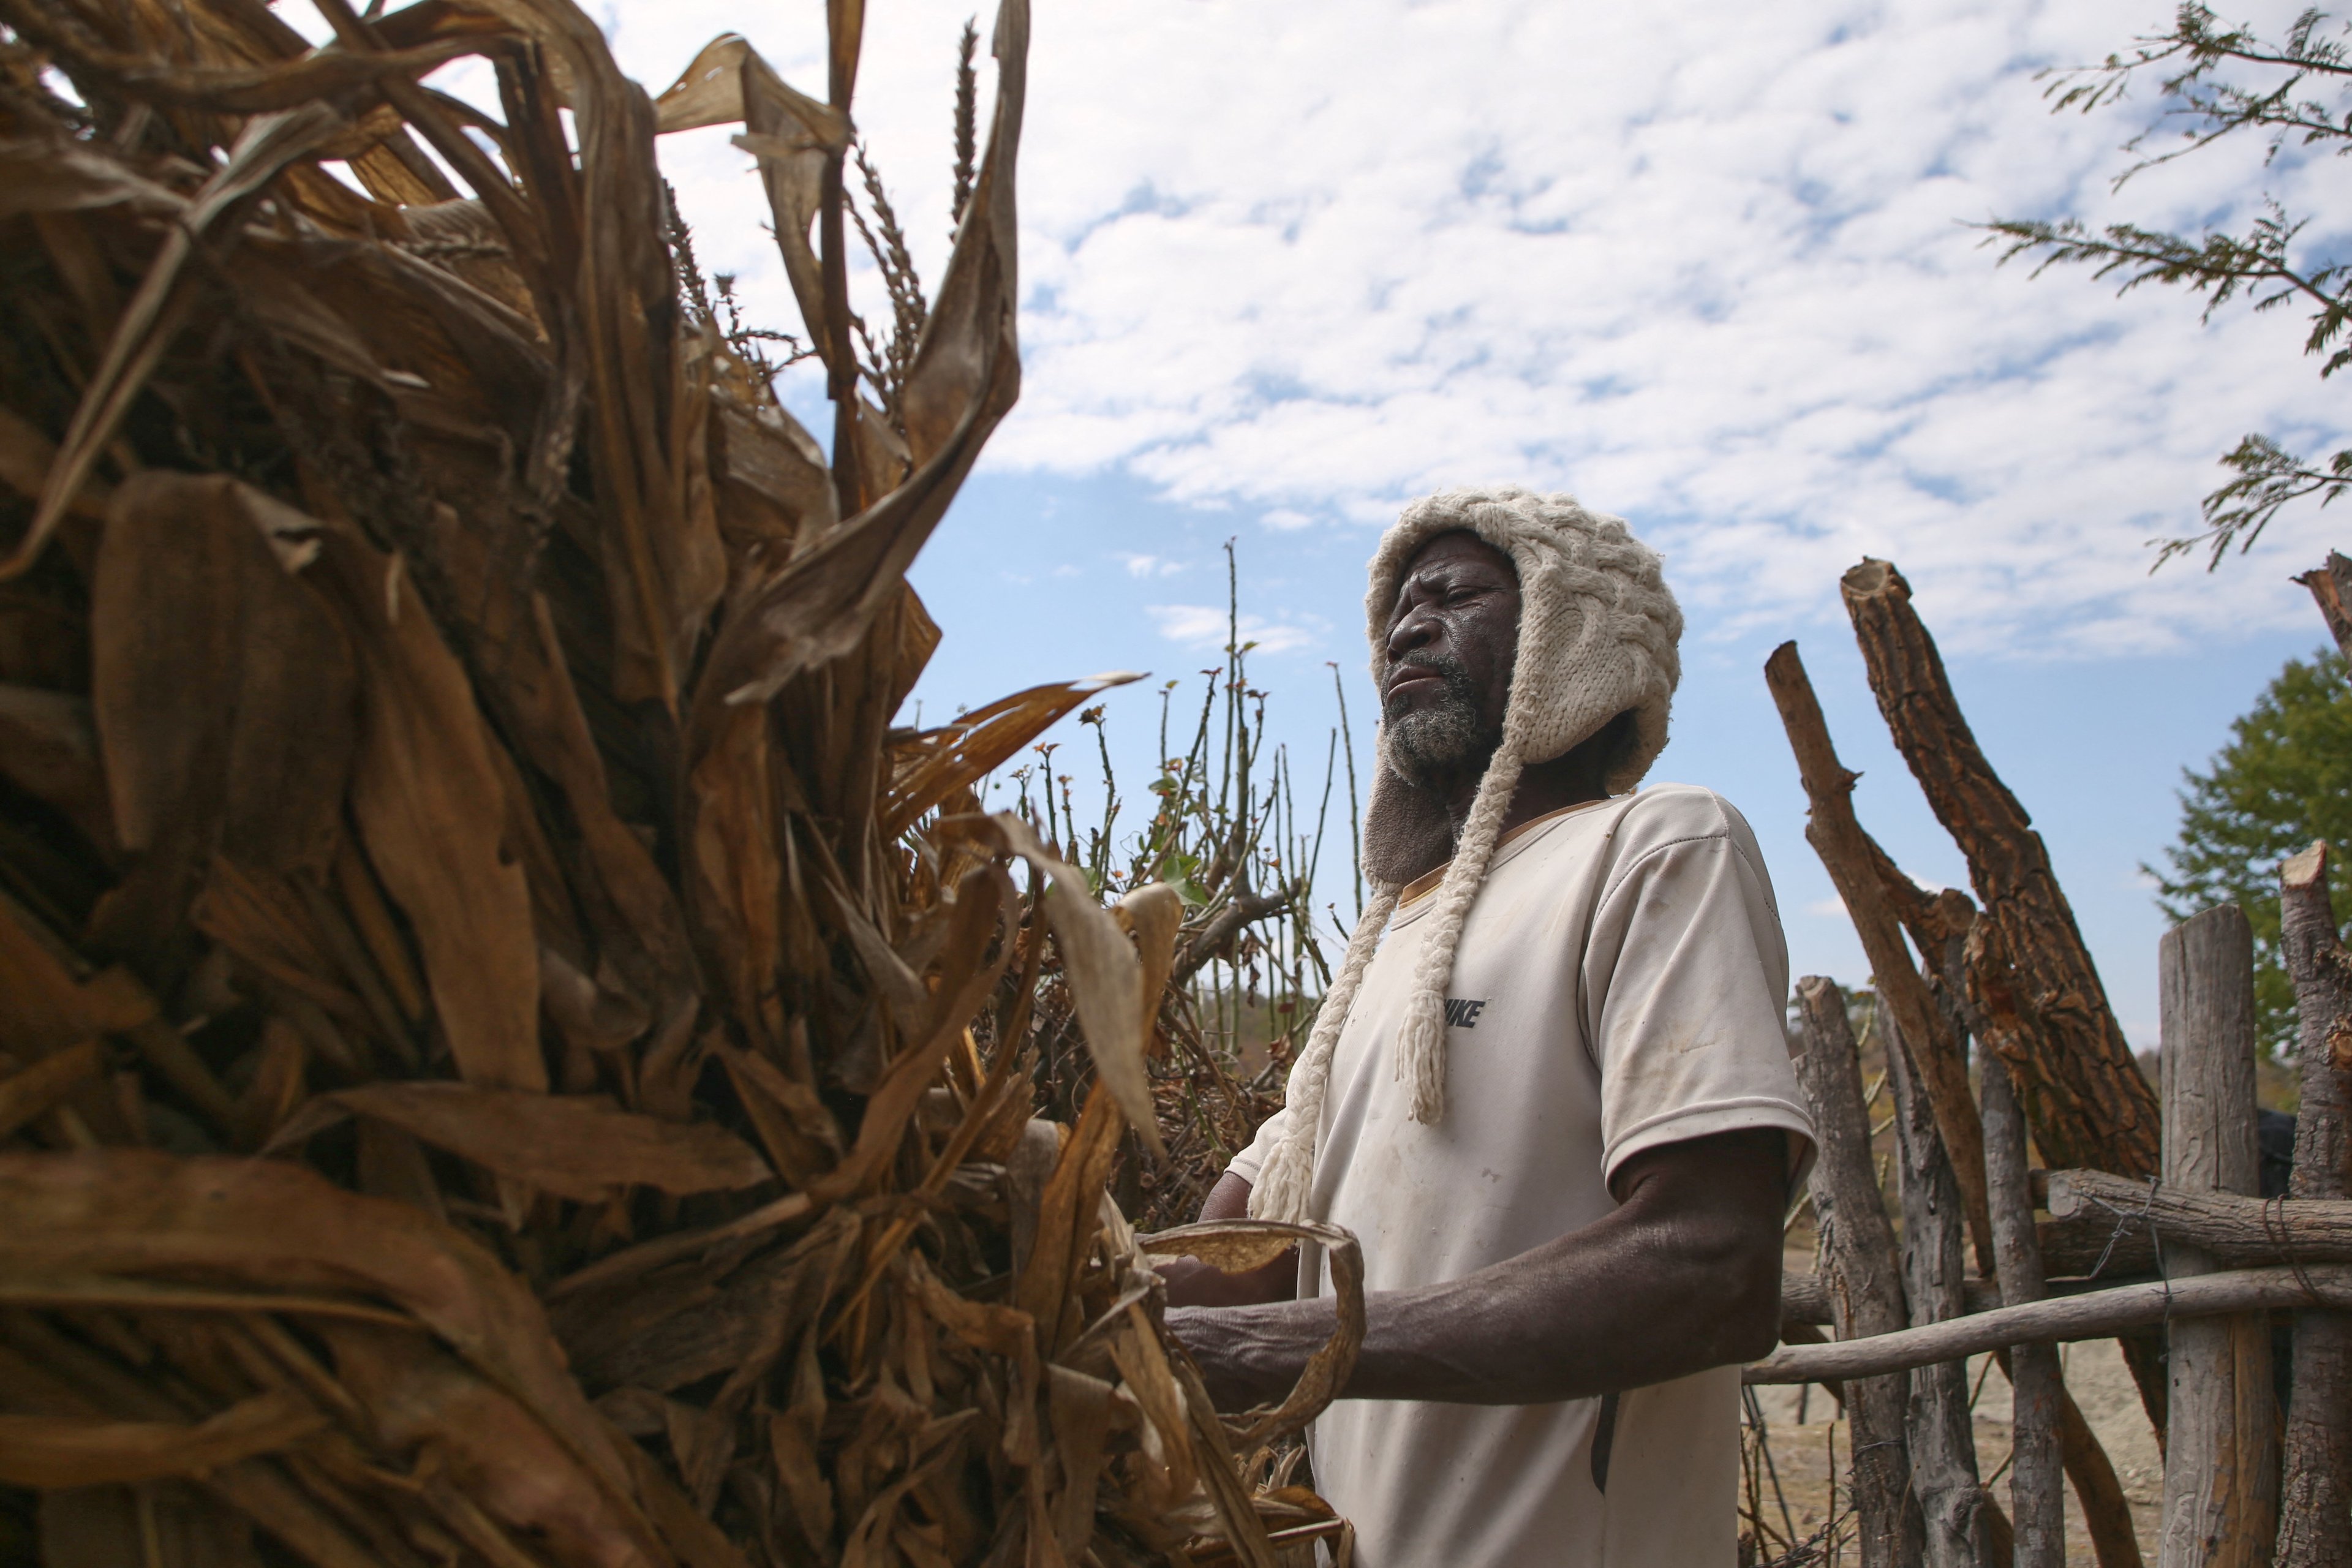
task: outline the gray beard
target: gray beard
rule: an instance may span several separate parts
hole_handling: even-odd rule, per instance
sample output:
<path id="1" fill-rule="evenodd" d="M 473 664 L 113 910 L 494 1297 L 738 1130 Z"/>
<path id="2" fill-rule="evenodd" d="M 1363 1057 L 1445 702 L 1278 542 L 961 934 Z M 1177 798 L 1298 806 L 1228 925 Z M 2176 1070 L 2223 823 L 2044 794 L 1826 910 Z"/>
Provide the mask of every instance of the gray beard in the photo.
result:
<path id="1" fill-rule="evenodd" d="M 1389 765 L 1407 783 L 1422 790 L 1438 792 L 1484 767 L 1500 742 L 1500 730 L 1481 722 L 1466 670 L 1457 662 L 1444 658 L 1407 660 L 1439 674 L 1446 683 L 1444 696 L 1430 705 L 1390 721 L 1384 728 Z"/>

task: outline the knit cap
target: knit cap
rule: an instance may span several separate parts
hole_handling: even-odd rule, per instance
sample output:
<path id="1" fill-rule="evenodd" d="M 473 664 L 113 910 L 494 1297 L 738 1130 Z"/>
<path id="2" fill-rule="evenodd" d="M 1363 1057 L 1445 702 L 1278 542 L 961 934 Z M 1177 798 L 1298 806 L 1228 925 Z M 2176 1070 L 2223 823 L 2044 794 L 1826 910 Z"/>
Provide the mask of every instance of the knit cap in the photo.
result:
<path id="1" fill-rule="evenodd" d="M 1655 553 L 1633 537 L 1622 519 L 1590 511 L 1570 496 L 1497 487 L 1452 489 L 1411 503 L 1382 537 L 1370 563 L 1365 611 L 1374 689 L 1386 691 L 1388 622 L 1411 561 L 1427 541 L 1446 531 L 1470 531 L 1507 556 L 1516 569 L 1522 605 L 1502 733 L 1456 840 L 1444 801 L 1410 784 L 1391 762 L 1386 726 L 1364 826 L 1363 863 L 1372 892 L 1287 1085 L 1287 1133 L 1265 1162 L 1250 1199 L 1255 1217 L 1306 1221 L 1331 1056 L 1369 963 L 1406 882 L 1444 863 L 1405 1012 L 1395 1037 L 1395 1074 L 1412 1084 L 1413 1119 L 1433 1124 L 1444 1115 L 1446 1040 L 1443 1005 L 1463 923 L 1484 881 L 1523 768 L 1563 756 L 1627 710 L 1635 714 L 1631 749 L 1604 782 L 1612 795 L 1632 791 L 1664 746 L 1683 620 Z"/>

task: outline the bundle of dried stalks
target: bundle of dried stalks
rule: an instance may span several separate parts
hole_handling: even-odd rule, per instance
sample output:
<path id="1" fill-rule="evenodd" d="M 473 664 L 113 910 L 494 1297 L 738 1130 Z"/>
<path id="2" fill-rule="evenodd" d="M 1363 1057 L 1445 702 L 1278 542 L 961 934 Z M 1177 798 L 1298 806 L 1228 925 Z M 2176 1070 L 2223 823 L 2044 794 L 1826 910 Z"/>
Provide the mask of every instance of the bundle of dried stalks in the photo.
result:
<path id="1" fill-rule="evenodd" d="M 1023 106 L 1026 6 L 1004 0 L 985 150 L 958 169 L 958 237 L 940 289 L 926 300 L 872 179 L 893 321 L 860 364 L 845 250 L 860 5 L 832 0 L 827 100 L 793 91 L 739 37 L 718 39 L 658 101 L 625 79 L 570 0 L 429 0 L 387 14 L 318 0 L 336 41 L 316 50 L 258 0 L 0 0 L 0 1557 L 34 1546 L 49 1563 L 861 1564 L 1293 1562 L 1343 1529 L 1273 1456 L 1346 1375 L 1361 1310 L 1284 1407 L 1225 1425 L 1159 1322 L 1152 1249 L 1258 1262 L 1296 1237 L 1255 1226 L 1139 1244 L 1104 1188 L 1125 1132 L 1157 1149 L 1148 1063 L 1185 918 L 1177 892 L 1139 886 L 1115 909 L 1018 817 L 982 815 L 971 788 L 1099 685 L 1040 688 L 919 734 L 887 727 L 939 637 L 903 574 L 1015 394 L 1013 160 Z M 832 460 L 776 402 L 761 334 L 712 307 L 656 172 L 656 132 L 735 121 L 761 169 L 787 273 L 837 411 Z M 1091 1082 L 1070 1127 L 1031 1119 L 1036 1040 L 1085 1044 Z M 496 66 L 502 121 L 418 84 L 420 74 L 467 53 Z"/>

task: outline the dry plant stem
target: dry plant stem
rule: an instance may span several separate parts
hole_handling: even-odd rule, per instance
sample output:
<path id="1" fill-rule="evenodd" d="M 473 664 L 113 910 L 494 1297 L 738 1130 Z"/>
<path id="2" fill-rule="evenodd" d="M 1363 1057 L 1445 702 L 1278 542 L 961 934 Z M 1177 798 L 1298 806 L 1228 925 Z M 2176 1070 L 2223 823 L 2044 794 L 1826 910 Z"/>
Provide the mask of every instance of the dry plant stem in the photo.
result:
<path id="1" fill-rule="evenodd" d="M 1827 979 L 1809 975 L 1797 984 L 1805 1047 L 1796 1065 L 1813 1112 L 1819 1148 L 1811 1189 L 1840 1341 L 1895 1334 L 1907 1323 L 1900 1262 L 1869 1148 L 1868 1113 L 1864 1101 L 1859 1057 L 1838 986 Z M 1920 1517 L 1911 1495 L 1911 1468 L 1906 1436 L 1906 1379 L 1898 1373 L 1846 1383 L 1845 1407 L 1852 1425 L 1853 1492 L 1863 1568 L 1894 1568 L 1918 1561 L 1923 1539 Z"/>
<path id="2" fill-rule="evenodd" d="M 1886 1053 L 1895 1101 L 1905 1275 L 1911 1325 L 1918 1327 L 1966 1316 L 1962 1287 L 1964 1245 L 1958 1188 L 1935 1125 L 1934 1110 L 1900 1028 L 1890 1031 Z M 1913 1370 L 1906 1420 L 1913 1493 L 1919 1505 L 1924 1533 L 1923 1560 L 1928 1568 L 1990 1568 L 1990 1500 L 1979 1486 L 1965 1363 L 1955 1360 Z"/>
<path id="3" fill-rule="evenodd" d="M 2352 559 L 2332 550 L 2323 565 L 2300 574 L 2294 580 L 2307 588 L 2317 605 L 2335 642 L 2347 658 L 2352 658 Z"/>
<path id="4" fill-rule="evenodd" d="M 820 263 L 824 280 L 824 321 L 821 323 L 828 395 L 835 406 L 832 454 L 837 514 L 845 520 L 858 514 L 868 505 L 857 457 L 858 374 L 851 337 L 845 221 L 846 146 L 830 151 L 824 163 L 819 195 Z M 828 54 L 828 103 L 846 120 L 855 86 L 864 9 L 862 0 L 830 0 L 827 9 L 832 45 Z"/>
<path id="5" fill-rule="evenodd" d="M 1877 701 L 1895 741 L 1938 818 L 1964 853 L 1985 921 L 1997 931 L 2009 968 L 2007 989 L 1982 999 L 1993 1046 L 2018 1069 L 2034 1140 L 2051 1162 L 2145 1176 L 2158 1167 L 2158 1113 L 2156 1100 L 2132 1058 L 2043 846 L 2023 808 L 1990 768 L 1962 716 L 1932 638 L 1913 608 L 1907 584 L 1889 563 L 1869 560 L 1845 574 L 1843 594 Z"/>
<path id="6" fill-rule="evenodd" d="M 1773 1384 L 1816 1382 L 1825 1377 L 1868 1378 L 2029 1342 L 2062 1342 L 2109 1337 L 2124 1330 L 2178 1319 L 2303 1307 L 2316 1300 L 2335 1310 L 2352 1304 L 2352 1268 L 2323 1266 L 2230 1270 L 2172 1282 L 2159 1280 L 2003 1308 L 1917 1329 L 1812 1346 L 1787 1346 L 1745 1370 L 1746 1382 Z"/>
<path id="7" fill-rule="evenodd" d="M 1765 664 L 1766 679 L 1791 743 L 1809 803 L 1807 839 L 1820 856 L 1860 937 L 1875 987 L 1920 1067 L 1942 1144 L 1948 1152 L 1979 1270 L 1990 1274 L 1994 1248 L 1987 1210 L 1981 1130 L 1969 1084 L 1965 1047 L 1906 948 L 1902 930 L 1876 868 L 1885 858 L 1859 823 L 1851 800 L 1856 775 L 1840 762 L 1794 642 L 1778 647 Z M 1926 952 L 1930 963 L 1941 959 L 1940 952 Z"/>
<path id="8" fill-rule="evenodd" d="M 2329 848 L 2323 841 L 2289 858 L 2280 868 L 2283 952 L 2296 995 L 2301 1088 L 2291 1193 L 2295 1199 L 2341 1199 L 2347 1196 L 2346 1160 L 2352 1148 L 2347 1068 L 2352 1067 L 2352 958 L 2340 941 L 2328 889 Z M 2277 1555 L 2279 1568 L 2339 1568 L 2352 1562 L 2352 1314 L 2305 1308 L 2295 1317 L 2292 1392 L 2285 1426 Z"/>
<path id="9" fill-rule="evenodd" d="M 2275 1536 L 2277 1470 L 2267 1316 L 2184 1321 L 2171 1325 L 2167 1366 L 2171 1384 L 2158 1556 L 2162 1568 L 2265 1568 Z M 2255 1039 L 2252 930 L 2238 906 L 2225 905 L 2201 912 L 2164 935 L 2159 945 L 2164 1180 L 2176 1188 L 2254 1194 L 2259 1189 L 2254 1069 Z M 2195 1247 L 2166 1248 L 2167 1276 L 2179 1279 L 2214 1271 L 2215 1260 Z"/>
<path id="10" fill-rule="evenodd" d="M 2013 1390 L 2010 1483 L 2013 1568 L 2063 1568 L 2065 1539 L 2058 1407 L 2061 1387 L 2056 1347 L 2029 1343 L 2011 1350 L 2006 1367 Z M 1981 1109 L 1988 1189 L 2002 1305 L 2016 1306 L 2043 1299 L 2045 1292 L 2028 1175 L 2025 1126 L 2006 1065 L 1988 1052 L 1981 1068 Z"/>

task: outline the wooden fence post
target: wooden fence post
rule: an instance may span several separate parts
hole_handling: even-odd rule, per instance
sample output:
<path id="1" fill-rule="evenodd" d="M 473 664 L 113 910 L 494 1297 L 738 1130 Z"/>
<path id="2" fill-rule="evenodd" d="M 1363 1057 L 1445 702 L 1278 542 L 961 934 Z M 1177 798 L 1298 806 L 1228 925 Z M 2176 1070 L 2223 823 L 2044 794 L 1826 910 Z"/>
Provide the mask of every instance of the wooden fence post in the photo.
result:
<path id="1" fill-rule="evenodd" d="M 2352 1068 L 2352 956 L 2340 942 L 2328 889 L 2328 847 L 2322 841 L 2290 858 L 2280 868 L 2284 957 L 2296 993 L 2301 1085 L 2291 1197 L 2339 1198 L 2347 1195 L 2347 1068 Z M 2352 1315 L 2314 1308 L 2297 1310 L 2294 1328 L 2293 1384 L 2286 1426 L 2276 1568 L 2341 1568 L 2352 1561 Z"/>
<path id="2" fill-rule="evenodd" d="M 1860 938 L 1883 1008 L 1912 1048 L 1964 1202 L 1979 1268 L 1991 1268 L 1992 1238 L 1986 1215 L 1981 1134 L 1968 1079 L 1965 1038 L 1933 996 L 1927 976 L 1914 966 L 1878 866 L 1886 857 L 1859 823 L 1851 796 L 1858 775 L 1841 763 L 1794 641 L 1778 647 L 1764 667 L 1768 687 L 1780 712 L 1809 802 L 1807 837 L 1829 873 Z M 1943 955 L 1922 946 L 1931 970 Z"/>
<path id="3" fill-rule="evenodd" d="M 1813 1113 L 1819 1147 L 1811 1188 L 1822 1247 L 1822 1269 L 1839 1337 L 1847 1339 L 1896 1331 L 1907 1324 L 1898 1256 L 1870 1154 L 1868 1113 L 1864 1101 L 1858 1051 L 1836 984 L 1810 975 L 1796 983 L 1806 1049 L 1795 1064 Z M 1846 1384 L 1854 1501 L 1863 1568 L 1906 1568 L 1920 1560 L 1922 1521 L 1912 1495 L 1906 1422 L 1907 1375 L 1900 1373 Z"/>
<path id="4" fill-rule="evenodd" d="M 2169 1331 L 2168 1432 L 2158 1568 L 2267 1568 L 2276 1532 L 2277 1479 L 2267 1313 L 2176 1321 Z M 2162 1174 L 2167 1185 L 2200 1192 L 2258 1194 L 2252 931 L 2242 911 L 2232 903 L 2205 910 L 2164 935 L 2159 945 Z M 2199 1248 L 2175 1244 L 2165 1247 L 2160 1260 L 2168 1278 L 2212 1272 L 2216 1260 Z"/>
<path id="5" fill-rule="evenodd" d="M 1960 1192 L 1941 1139 L 1919 1065 L 1884 1009 L 1878 1020 L 1886 1032 L 1885 1054 L 1894 1093 L 1903 1227 L 1902 1248 L 1911 1324 L 1914 1328 L 1965 1316 L 1963 1223 Z M 1976 1466 L 1965 1360 L 1923 1365 L 1912 1371 L 1906 1425 L 1914 1493 L 1921 1510 L 1926 1568 L 1991 1568 L 1990 1523 Z"/>
<path id="6" fill-rule="evenodd" d="M 2014 1346 L 2006 1363 L 2013 1391 L 2011 1493 L 2014 1568 L 2064 1568 L 2065 1547 L 2059 1406 L 2063 1393 L 2057 1347 L 2044 1343 Z M 2003 1305 L 2013 1306 L 2042 1299 L 2046 1293 L 2029 1181 L 2024 1118 L 2006 1063 L 1988 1049 L 1980 1055 L 1980 1103 L 1990 1203 Z"/>
<path id="7" fill-rule="evenodd" d="M 1842 592 L 1882 715 L 1936 816 L 1964 853 L 1982 913 L 1972 940 L 1985 962 L 1973 963 L 1987 1042 L 2015 1068 L 2034 1138 L 2052 1165 L 2084 1166 L 2144 1178 L 2156 1173 L 2158 1156 L 2158 1108 L 2129 1050 L 2042 839 L 2021 805 L 1995 773 L 1962 715 L 1933 639 L 1912 605 L 1909 585 L 1890 563 L 1867 558 L 1842 578 Z M 2152 1421 L 2162 1430 L 2166 1382 L 2153 1345 L 2146 1336 L 2130 1336 L 2121 1344 Z"/>

